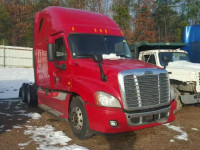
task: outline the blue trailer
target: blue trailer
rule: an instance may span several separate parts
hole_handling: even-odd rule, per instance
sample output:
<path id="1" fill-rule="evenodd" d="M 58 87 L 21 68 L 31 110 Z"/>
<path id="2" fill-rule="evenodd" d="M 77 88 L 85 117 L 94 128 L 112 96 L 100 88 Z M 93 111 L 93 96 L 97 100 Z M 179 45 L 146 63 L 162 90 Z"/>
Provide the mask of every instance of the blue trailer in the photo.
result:
<path id="1" fill-rule="evenodd" d="M 182 48 L 187 51 L 191 62 L 196 63 L 200 63 L 200 24 L 197 25 L 187 26 L 184 28 L 183 40 L 183 43 L 185 43 L 188 45 L 185 47 Z"/>

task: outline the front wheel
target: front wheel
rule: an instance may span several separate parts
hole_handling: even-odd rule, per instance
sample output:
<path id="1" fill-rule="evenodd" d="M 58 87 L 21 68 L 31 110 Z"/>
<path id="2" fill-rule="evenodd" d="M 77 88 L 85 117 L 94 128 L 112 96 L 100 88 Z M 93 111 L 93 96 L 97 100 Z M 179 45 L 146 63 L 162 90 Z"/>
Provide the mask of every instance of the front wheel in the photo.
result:
<path id="1" fill-rule="evenodd" d="M 80 97 L 74 97 L 70 105 L 70 111 L 69 115 L 70 123 L 72 130 L 75 136 L 79 139 L 85 139 L 90 137 L 94 134 L 93 133 L 89 127 L 89 124 L 87 114 L 83 103 Z"/>

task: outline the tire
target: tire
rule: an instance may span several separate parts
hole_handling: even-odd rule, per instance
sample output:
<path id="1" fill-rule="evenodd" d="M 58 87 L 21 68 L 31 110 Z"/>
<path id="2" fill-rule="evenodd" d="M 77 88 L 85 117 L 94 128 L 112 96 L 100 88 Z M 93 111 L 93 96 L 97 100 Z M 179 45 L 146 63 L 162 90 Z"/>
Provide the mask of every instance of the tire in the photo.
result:
<path id="1" fill-rule="evenodd" d="M 71 127 L 74 134 L 77 138 L 81 140 L 91 137 L 93 134 L 92 130 L 89 128 L 89 124 L 87 114 L 83 103 L 80 97 L 74 97 L 70 105 L 70 109 L 69 118 Z"/>
<path id="2" fill-rule="evenodd" d="M 18 97 L 21 98 L 22 98 L 22 87 L 21 88 L 20 86 L 19 93 Z"/>
<path id="3" fill-rule="evenodd" d="M 21 89 L 20 87 L 21 91 L 21 94 L 22 102 L 26 103 L 27 101 L 27 96 L 26 89 L 28 84 L 27 83 L 23 83 Z M 20 93 L 19 94 L 20 96 Z"/>
<path id="4" fill-rule="evenodd" d="M 174 89 L 175 93 L 175 99 L 177 104 L 176 108 L 176 112 L 180 111 L 182 109 L 183 105 L 181 99 L 181 93 L 176 89 Z"/>
<path id="5" fill-rule="evenodd" d="M 26 89 L 27 97 L 27 102 L 28 106 L 35 107 L 33 106 L 37 106 L 38 102 L 37 95 L 37 87 L 36 89 L 35 85 L 28 85 Z"/>

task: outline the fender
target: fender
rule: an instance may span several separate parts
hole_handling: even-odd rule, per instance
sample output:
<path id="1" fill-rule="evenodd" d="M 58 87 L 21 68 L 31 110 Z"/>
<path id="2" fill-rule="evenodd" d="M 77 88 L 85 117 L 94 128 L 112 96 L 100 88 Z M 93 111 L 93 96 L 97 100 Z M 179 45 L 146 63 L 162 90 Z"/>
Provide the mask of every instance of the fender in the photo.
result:
<path id="1" fill-rule="evenodd" d="M 93 79 L 92 78 L 76 76 L 76 77 L 73 78 L 73 82 L 71 89 L 71 91 L 77 94 L 87 103 L 93 104 L 96 105 L 96 103 L 94 97 L 95 92 L 100 91 L 106 92 L 107 93 L 117 98 L 122 106 L 123 106 L 121 98 L 120 89 L 119 91 L 118 81 L 113 81 L 117 79 L 109 79 L 109 77 L 107 82 L 105 82 L 101 81 L 99 77 L 99 80 Z M 116 85 L 113 85 L 113 83 L 116 83 Z M 112 81 L 112 84 L 111 82 Z"/>

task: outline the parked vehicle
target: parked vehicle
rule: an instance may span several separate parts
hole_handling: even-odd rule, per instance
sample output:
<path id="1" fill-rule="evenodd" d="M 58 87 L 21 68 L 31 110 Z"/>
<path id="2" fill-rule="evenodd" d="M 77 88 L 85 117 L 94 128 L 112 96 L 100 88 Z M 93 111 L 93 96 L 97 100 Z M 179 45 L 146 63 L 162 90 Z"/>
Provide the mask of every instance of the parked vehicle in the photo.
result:
<path id="1" fill-rule="evenodd" d="M 143 43 L 138 43 L 131 45 L 130 46 L 130 47 L 138 58 L 138 59 L 155 65 L 161 67 L 166 67 L 166 69 L 169 73 L 170 82 L 171 84 L 175 89 L 177 105 L 177 110 L 180 110 L 182 108 L 182 104 L 192 104 L 199 103 L 200 101 L 200 64 L 194 63 L 189 62 L 189 58 L 187 52 L 184 50 L 179 49 L 187 45 L 183 43 L 153 43 L 141 42 Z M 167 58 L 167 63 L 166 61 Z"/>
<path id="2" fill-rule="evenodd" d="M 188 53 L 190 61 L 194 63 L 200 63 L 200 24 L 197 25 L 187 26 L 184 28 L 183 37 L 183 43 L 185 43 L 188 45 L 184 47 L 183 48 L 184 51 L 185 49 Z"/>
<path id="3" fill-rule="evenodd" d="M 35 15 L 34 25 L 34 61 L 35 85 L 23 84 L 21 90 L 22 100 L 32 106 L 36 105 L 64 119 L 69 120 L 74 134 L 80 139 L 84 139 L 93 135 L 94 131 L 106 133 L 114 133 L 130 131 L 159 125 L 163 123 L 170 122 L 175 119 L 175 114 L 176 103 L 172 94 L 170 95 L 170 88 L 168 75 L 167 71 L 156 66 L 133 59 L 126 41 L 122 32 L 114 21 L 105 15 L 81 10 L 58 7 L 48 7 Z"/>

